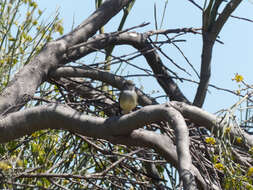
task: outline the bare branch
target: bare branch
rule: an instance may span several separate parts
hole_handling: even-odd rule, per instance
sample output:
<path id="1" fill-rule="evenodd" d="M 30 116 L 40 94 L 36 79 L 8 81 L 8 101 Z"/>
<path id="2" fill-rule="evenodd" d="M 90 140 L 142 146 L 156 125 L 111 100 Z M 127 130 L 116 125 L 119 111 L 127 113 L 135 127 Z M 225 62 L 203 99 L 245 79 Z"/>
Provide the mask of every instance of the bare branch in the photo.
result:
<path id="1" fill-rule="evenodd" d="M 174 127 L 176 139 L 178 159 L 178 166 L 180 175 L 186 188 L 186 184 L 196 184 L 192 178 L 185 177 L 185 171 L 188 175 L 192 175 L 191 172 L 192 165 L 191 156 L 189 150 L 189 134 L 188 129 L 184 120 L 180 113 L 168 104 L 147 106 L 139 110 L 123 116 L 121 117 L 113 117 L 106 119 L 82 114 L 62 105 L 50 104 L 45 106 L 41 106 L 12 113 L 0 120 L 0 142 L 3 143 L 20 137 L 42 129 L 61 129 L 68 130 L 83 135 L 98 138 L 109 139 L 127 136 L 134 130 L 142 127 L 150 123 L 160 121 L 166 121 L 170 123 L 170 125 Z M 157 142 L 156 146 L 169 146 L 163 142 Z"/>
<path id="2" fill-rule="evenodd" d="M 231 14 L 238 6 L 241 2 L 243 0 L 232 0 L 226 5 L 221 14 L 218 14 L 218 9 L 222 1 L 216 1 L 215 0 L 213 8 L 211 5 L 211 0 L 208 7 L 203 13 L 202 27 L 203 31 L 203 43 L 201 59 L 201 60 L 200 83 L 197 90 L 194 100 L 193 104 L 199 107 L 202 107 L 205 99 L 210 77 L 211 77 L 211 62 L 213 46 L 218 35 L 225 23 L 231 15 Z M 217 15 L 219 15 L 217 19 L 216 21 L 216 18 Z"/>
<path id="3" fill-rule="evenodd" d="M 228 2 L 227 4 L 223 11 L 219 15 L 212 29 L 212 33 L 213 31 L 217 37 L 219 33 L 226 22 L 231 15 L 233 11 L 237 8 L 242 1 L 243 0 L 230 0 L 229 4 Z"/>
<path id="4" fill-rule="evenodd" d="M 159 55 L 153 47 L 148 41 L 148 34 L 142 34 L 134 32 L 126 32 L 116 36 L 112 34 L 102 34 L 98 35 L 94 38 L 89 39 L 87 42 L 90 43 L 86 47 L 82 47 L 77 50 L 68 53 L 65 57 L 65 61 L 70 61 L 76 60 L 86 55 L 99 49 L 102 49 L 110 45 L 124 45 L 128 44 L 139 50 L 143 55 L 146 58 L 147 62 L 154 72 L 158 77 L 156 78 L 161 87 L 162 87 L 171 100 L 181 101 L 185 102 L 190 103 L 180 90 L 177 84 L 173 80 L 167 71 L 162 62 Z"/>

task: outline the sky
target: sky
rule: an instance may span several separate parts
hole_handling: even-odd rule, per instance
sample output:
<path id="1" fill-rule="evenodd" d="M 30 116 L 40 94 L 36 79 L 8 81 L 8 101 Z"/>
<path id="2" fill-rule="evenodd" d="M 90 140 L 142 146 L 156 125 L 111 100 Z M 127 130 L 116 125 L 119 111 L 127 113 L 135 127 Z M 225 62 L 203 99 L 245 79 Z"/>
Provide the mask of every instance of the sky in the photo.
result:
<path id="1" fill-rule="evenodd" d="M 234 90 L 238 90 L 238 84 L 230 79 L 237 73 L 243 76 L 245 81 L 249 84 L 253 83 L 252 71 L 253 53 L 253 38 L 252 34 L 253 28 L 253 22 L 248 22 L 238 19 L 230 18 L 219 35 L 220 39 L 224 44 L 216 43 L 213 50 L 212 65 L 212 74 L 210 83 L 219 87 Z M 63 19 L 64 33 L 71 31 L 72 25 L 77 26 L 94 11 L 95 4 L 95 0 L 77 0 L 73 1 L 65 0 L 45 0 L 41 1 L 37 1 L 40 9 L 45 10 L 45 14 L 52 14 L 58 9 L 60 14 L 59 17 Z M 168 1 L 168 2 L 162 29 L 171 29 L 188 27 L 201 28 L 201 11 L 187 0 Z M 137 32 L 144 32 L 155 29 L 154 10 L 154 3 L 156 4 L 158 25 L 161 20 L 165 0 L 153 0 L 145 1 L 137 0 L 125 24 L 124 29 L 138 25 L 144 22 L 151 22 L 148 26 L 140 29 L 136 29 Z M 209 91 L 203 107 L 206 110 L 213 113 L 222 109 L 228 108 L 238 101 L 238 97 L 226 92 L 214 89 L 209 87 Z M 198 72 L 200 68 L 200 62 L 202 43 L 202 39 L 200 35 L 188 34 L 179 38 L 187 41 L 177 44 Z M 180 66 L 185 68 L 193 76 L 190 76 L 176 68 L 172 63 L 168 61 L 165 57 L 161 56 L 165 65 L 181 76 L 187 78 L 193 78 L 197 81 L 197 78 L 193 71 L 179 52 L 171 44 L 164 46 L 164 50 L 168 56 L 174 60 Z M 134 81 L 138 87 L 143 86 L 145 92 L 149 94 L 155 91 L 162 91 L 155 80 L 150 77 L 135 77 L 130 79 Z M 233 15 L 251 19 L 253 20 L 253 1 L 249 0 L 244 0 Z M 176 81 L 188 99 L 193 100 L 197 89 L 197 85 L 187 82 Z M 117 17 L 113 18 L 105 27 L 105 32 L 111 32 L 116 31 L 121 13 Z M 124 47 L 116 48 L 112 55 L 124 55 L 136 51 L 133 49 L 124 45 Z M 137 58 L 133 63 L 147 68 L 147 64 L 143 58 Z M 136 70 L 130 66 L 124 65 L 126 74 L 135 74 Z M 94 60 L 94 54 L 83 59 L 86 64 Z M 151 96 L 158 97 L 161 93 L 157 92 Z M 164 99 L 159 99 L 160 103 L 164 102 Z M 196 0 L 196 2 L 204 2 L 200 0 Z"/>

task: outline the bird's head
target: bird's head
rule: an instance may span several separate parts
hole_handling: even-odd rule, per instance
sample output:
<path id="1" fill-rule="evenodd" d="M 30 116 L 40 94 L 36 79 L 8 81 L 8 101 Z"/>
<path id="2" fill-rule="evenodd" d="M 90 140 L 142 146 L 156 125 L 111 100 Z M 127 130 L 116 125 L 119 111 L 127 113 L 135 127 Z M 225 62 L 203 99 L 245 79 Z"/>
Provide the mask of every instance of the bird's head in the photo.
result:
<path id="1" fill-rule="evenodd" d="M 131 90 L 131 91 L 135 90 L 135 83 L 134 85 L 133 81 L 129 80 L 126 80 L 123 85 L 123 90 Z"/>

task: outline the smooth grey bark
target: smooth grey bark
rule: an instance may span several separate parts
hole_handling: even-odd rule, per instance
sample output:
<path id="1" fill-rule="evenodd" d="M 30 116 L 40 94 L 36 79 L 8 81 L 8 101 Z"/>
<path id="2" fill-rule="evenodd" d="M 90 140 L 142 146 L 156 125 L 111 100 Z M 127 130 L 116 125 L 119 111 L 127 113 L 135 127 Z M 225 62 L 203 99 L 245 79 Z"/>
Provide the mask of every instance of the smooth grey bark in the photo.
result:
<path id="1" fill-rule="evenodd" d="M 131 113 L 120 117 L 111 117 L 107 119 L 86 115 L 78 112 L 66 106 L 54 104 L 49 104 L 44 106 L 39 106 L 9 114 L 0 120 L 0 143 L 4 143 L 18 138 L 27 134 L 29 134 L 42 129 L 63 129 L 86 136 L 97 138 L 107 139 L 128 136 L 134 130 L 142 127 L 153 122 L 166 121 L 174 128 L 176 139 L 176 150 L 178 157 L 178 166 L 180 177 L 182 178 L 185 188 L 189 188 L 184 184 L 190 184 L 194 186 L 196 185 L 194 180 L 189 181 L 183 174 L 186 170 L 192 175 L 191 169 L 192 165 L 191 157 L 189 149 L 189 134 L 187 126 L 181 114 L 169 104 L 146 106 L 137 111 Z M 158 147 L 163 146 L 167 146 L 161 141 L 154 143 Z"/>
<path id="2" fill-rule="evenodd" d="M 116 116 L 107 119 L 83 114 L 74 110 L 67 106 L 55 104 L 49 104 L 47 105 L 39 106 L 8 114 L 7 116 L 0 119 L 0 143 L 5 143 L 41 129 L 63 129 L 72 131 L 87 136 L 98 138 L 105 138 L 111 136 L 126 135 L 130 133 L 135 129 L 140 128 L 152 122 L 167 121 L 171 123 L 175 128 L 176 134 L 178 138 L 178 144 L 183 143 L 185 148 L 187 149 L 189 143 L 188 130 L 180 113 L 178 112 L 168 104 L 146 106 L 137 111 L 131 113 L 120 117 Z M 186 152 L 188 156 L 189 152 Z"/>

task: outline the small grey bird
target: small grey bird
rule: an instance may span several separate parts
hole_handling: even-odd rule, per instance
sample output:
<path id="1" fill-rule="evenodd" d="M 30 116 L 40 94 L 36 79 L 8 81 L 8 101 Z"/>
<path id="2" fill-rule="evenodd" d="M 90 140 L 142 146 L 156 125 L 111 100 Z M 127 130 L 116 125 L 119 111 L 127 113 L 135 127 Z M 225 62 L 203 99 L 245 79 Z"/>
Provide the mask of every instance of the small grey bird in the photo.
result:
<path id="1" fill-rule="evenodd" d="M 135 90 L 135 86 L 133 82 L 131 81 L 127 81 L 124 85 L 119 97 L 120 108 L 122 109 L 122 113 L 124 114 L 128 114 L 129 113 L 137 106 L 138 102 L 138 97 Z"/>

